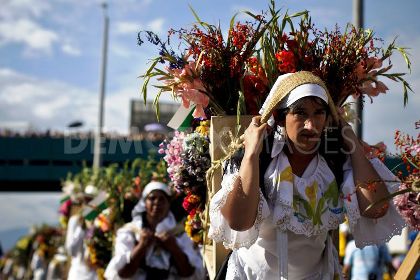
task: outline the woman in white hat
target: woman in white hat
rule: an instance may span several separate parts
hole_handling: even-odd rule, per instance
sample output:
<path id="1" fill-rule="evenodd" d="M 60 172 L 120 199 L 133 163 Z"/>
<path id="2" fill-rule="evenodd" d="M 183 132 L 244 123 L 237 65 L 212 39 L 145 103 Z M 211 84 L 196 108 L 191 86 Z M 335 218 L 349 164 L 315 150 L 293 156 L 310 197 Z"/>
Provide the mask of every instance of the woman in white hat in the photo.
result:
<path id="1" fill-rule="evenodd" d="M 181 279 L 204 279 L 204 271 L 201 257 L 186 234 L 178 227 L 174 216 L 170 211 L 170 192 L 167 185 L 163 183 L 153 181 L 146 185 L 144 189 L 140 200 L 133 210 L 132 214 L 133 218 L 132 222 L 127 224 L 118 230 L 116 239 L 115 250 L 115 255 L 106 269 L 105 276 L 108 279 Z"/>
<path id="2" fill-rule="evenodd" d="M 68 280 L 96 280 L 97 278 L 96 270 L 87 264 L 88 252 L 84 240 L 87 233 L 87 226 L 80 210 L 71 216 L 68 222 L 66 235 L 65 246 L 68 254 L 71 258 L 71 262 L 68 274 Z M 82 206 L 89 203 L 98 193 L 98 188 L 92 185 L 87 185 L 82 194 Z"/>
<path id="3" fill-rule="evenodd" d="M 222 187 L 211 200 L 209 237 L 233 250 L 228 262 L 226 279 L 336 279 L 341 277 L 337 253 L 329 233 L 342 223 L 346 215 L 358 246 L 386 242 L 403 228 L 404 224 L 391 202 L 385 202 L 365 211 L 372 202 L 377 201 L 398 188 L 398 184 L 385 183 L 381 180 L 395 180 L 394 176 L 378 159 L 368 160 L 365 156 L 363 147 L 347 123 L 337 116 L 336 108 L 323 82 L 316 76 L 308 72 L 303 71 L 280 76 L 274 85 L 261 111 L 262 116 L 254 117 L 244 135 L 244 152 L 241 158 L 236 157 L 225 163 Z M 333 131 L 334 137 L 329 136 L 328 127 L 341 128 Z M 275 133 L 263 138 L 272 128 Z M 268 124 L 264 121 L 270 117 Z"/>

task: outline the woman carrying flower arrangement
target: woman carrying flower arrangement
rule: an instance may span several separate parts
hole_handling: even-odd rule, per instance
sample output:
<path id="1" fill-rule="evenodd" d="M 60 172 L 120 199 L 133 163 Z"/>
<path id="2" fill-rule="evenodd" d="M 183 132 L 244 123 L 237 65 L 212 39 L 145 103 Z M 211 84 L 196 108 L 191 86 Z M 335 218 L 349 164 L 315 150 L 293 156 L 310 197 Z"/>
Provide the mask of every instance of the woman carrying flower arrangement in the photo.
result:
<path id="1" fill-rule="evenodd" d="M 133 221 L 127 224 L 118 230 L 116 238 L 115 249 L 115 255 L 106 269 L 105 276 L 108 279 L 204 279 L 204 269 L 202 265 L 202 259 L 199 253 L 193 246 L 192 242 L 189 238 L 183 231 L 179 231 L 174 215 L 170 211 L 170 192 L 167 185 L 163 183 L 152 181 L 144 189 L 140 200 L 132 212 Z"/>
<path id="2" fill-rule="evenodd" d="M 368 206 L 398 189 L 398 184 L 387 183 L 396 177 L 377 159 L 366 159 L 362 144 L 344 119 L 338 116 L 335 105 L 323 81 L 310 72 L 302 71 L 279 76 L 260 111 L 262 115 L 253 118 L 244 135 L 244 153 L 225 162 L 222 187 L 211 200 L 209 237 L 233 250 L 228 262 L 226 279 L 341 279 L 337 253 L 330 234 L 347 217 L 358 247 L 387 242 L 393 235 L 398 234 L 405 225 L 391 201 L 382 202 L 366 210 Z"/>
<path id="3" fill-rule="evenodd" d="M 93 280 L 98 279 L 96 272 L 88 263 L 88 252 L 85 240 L 88 226 L 81 214 L 81 210 L 70 217 L 68 223 L 65 243 L 65 247 L 69 256 L 71 256 L 71 262 L 68 274 L 68 280 Z M 92 185 L 87 185 L 83 194 L 84 203 L 87 204 L 97 195 L 98 189 Z"/>

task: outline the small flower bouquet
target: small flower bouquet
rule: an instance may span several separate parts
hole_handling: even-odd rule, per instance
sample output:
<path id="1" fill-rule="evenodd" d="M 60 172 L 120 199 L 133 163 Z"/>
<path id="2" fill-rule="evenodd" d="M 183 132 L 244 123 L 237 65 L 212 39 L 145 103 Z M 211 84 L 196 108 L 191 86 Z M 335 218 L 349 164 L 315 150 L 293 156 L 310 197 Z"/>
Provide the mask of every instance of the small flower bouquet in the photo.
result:
<path id="1" fill-rule="evenodd" d="M 160 145 L 159 153 L 165 154 L 164 159 L 168 165 L 168 172 L 171 179 L 174 184 L 175 190 L 185 195 L 182 205 L 188 214 L 185 224 L 185 230 L 188 236 L 196 243 L 203 243 L 203 227 L 202 221 L 204 214 L 204 210 L 205 206 L 207 189 L 206 180 L 206 172 L 211 164 L 209 152 L 209 140 L 207 135 L 208 129 L 208 121 L 202 121 L 200 125 L 196 129 L 196 131 L 189 134 L 176 131 L 174 137 L 170 141 L 166 141 Z"/>
<path id="2" fill-rule="evenodd" d="M 397 131 L 395 135 L 395 144 L 401 153 L 401 157 L 405 168 L 405 174 L 401 171 L 397 174 L 401 179 L 402 183 L 398 192 L 392 194 L 397 210 L 409 226 L 416 230 L 420 230 L 420 151 L 420 133 L 418 134 L 416 139 L 408 135 Z"/>
<path id="3" fill-rule="evenodd" d="M 88 230 L 88 234 L 86 235 L 85 242 L 87 246 L 87 262 L 96 272 L 98 279 L 105 279 L 104 276 L 105 269 L 110 261 L 112 257 L 113 239 L 113 234 L 110 230 L 109 218 L 105 214 L 101 214 L 96 218 L 94 223 Z"/>

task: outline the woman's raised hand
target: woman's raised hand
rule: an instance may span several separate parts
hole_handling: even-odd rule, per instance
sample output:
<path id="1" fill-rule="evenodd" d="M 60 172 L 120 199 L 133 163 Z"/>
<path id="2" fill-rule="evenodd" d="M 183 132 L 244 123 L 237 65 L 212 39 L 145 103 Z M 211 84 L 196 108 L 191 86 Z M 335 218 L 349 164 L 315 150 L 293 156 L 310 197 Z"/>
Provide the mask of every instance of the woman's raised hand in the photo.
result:
<path id="1" fill-rule="evenodd" d="M 261 116 L 255 116 L 257 117 L 253 117 L 251 122 L 247 129 L 245 130 L 244 134 L 244 138 L 245 156 L 251 156 L 249 157 L 257 156 L 261 153 L 263 140 L 266 130 L 268 125 L 266 123 L 262 124 L 260 122 Z"/>
<path id="2" fill-rule="evenodd" d="M 146 248 L 150 246 L 155 240 L 155 235 L 153 231 L 149 229 L 145 228 L 144 228 L 140 230 L 140 233 L 139 246 Z"/>
<path id="3" fill-rule="evenodd" d="M 155 234 L 155 236 L 156 240 L 160 243 L 163 248 L 169 251 L 173 250 L 177 245 L 175 237 L 171 234 L 167 232 L 163 232 L 165 233 Z"/>

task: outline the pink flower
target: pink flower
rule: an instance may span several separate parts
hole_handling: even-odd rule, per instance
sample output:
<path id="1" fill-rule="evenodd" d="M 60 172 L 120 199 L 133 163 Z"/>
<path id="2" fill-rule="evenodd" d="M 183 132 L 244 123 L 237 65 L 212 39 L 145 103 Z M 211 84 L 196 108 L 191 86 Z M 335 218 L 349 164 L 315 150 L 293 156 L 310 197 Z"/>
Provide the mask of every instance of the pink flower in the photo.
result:
<path id="1" fill-rule="evenodd" d="M 178 96 L 181 97 L 183 106 L 187 108 L 190 106 L 190 102 L 191 102 L 196 105 L 196 107 L 192 115 L 196 118 L 200 117 L 205 118 L 206 118 L 205 114 L 203 109 L 207 107 L 209 103 L 209 97 L 202 92 L 196 88 L 189 88 L 190 86 L 189 84 L 187 88 L 186 86 L 183 91 L 178 91 Z M 202 85 L 201 85 L 197 87 L 202 87 Z"/>
<path id="2" fill-rule="evenodd" d="M 200 78 L 201 66 L 194 61 L 190 61 L 185 65 L 183 69 L 172 69 L 167 67 L 166 70 L 169 74 L 158 79 L 163 81 L 166 85 L 171 87 L 176 96 L 181 98 L 182 105 L 187 108 L 189 107 L 191 103 L 195 104 L 196 108 L 193 113 L 193 116 L 197 118 L 199 117 L 206 118 L 204 110 L 209 104 L 209 98 L 206 94 L 206 90 Z"/>
<path id="3" fill-rule="evenodd" d="M 393 201 L 395 205 L 397 210 L 402 217 L 409 226 L 417 230 L 420 230 L 420 214 L 419 195 L 418 193 L 408 192 L 394 197 Z M 409 187 L 403 183 L 398 190 L 403 190 Z"/>
<path id="4" fill-rule="evenodd" d="M 377 96 L 381 93 L 386 93 L 386 92 L 388 89 L 384 83 L 380 81 L 369 81 L 371 80 L 364 82 L 362 88 L 361 86 L 361 91 L 371 97 Z"/>
<path id="5" fill-rule="evenodd" d="M 382 67 L 382 60 L 378 58 L 374 57 L 369 57 L 366 61 L 367 66 L 366 68 L 370 70 L 371 69 L 376 69 Z"/>

